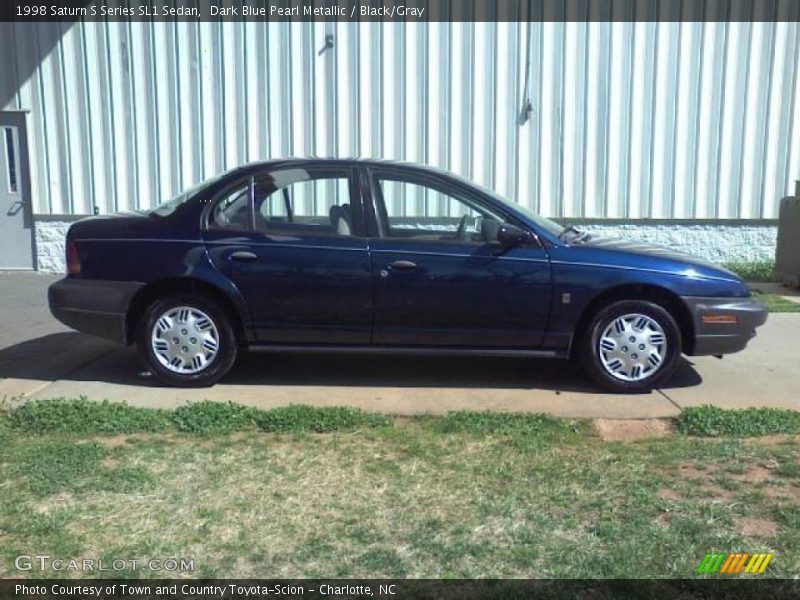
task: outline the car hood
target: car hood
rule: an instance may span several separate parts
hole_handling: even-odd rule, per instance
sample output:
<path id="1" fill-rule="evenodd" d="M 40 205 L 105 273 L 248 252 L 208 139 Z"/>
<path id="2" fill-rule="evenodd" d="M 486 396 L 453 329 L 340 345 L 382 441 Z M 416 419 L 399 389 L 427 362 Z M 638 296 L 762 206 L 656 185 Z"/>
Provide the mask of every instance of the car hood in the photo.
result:
<path id="1" fill-rule="evenodd" d="M 739 276 L 725 268 L 706 260 L 667 247 L 649 244 L 638 241 L 604 237 L 590 234 L 576 245 L 584 248 L 639 257 L 646 261 L 651 258 L 657 263 L 663 265 L 670 265 L 679 270 L 683 267 L 692 267 L 696 275 L 711 277 L 720 277 L 737 281 L 741 281 Z"/>

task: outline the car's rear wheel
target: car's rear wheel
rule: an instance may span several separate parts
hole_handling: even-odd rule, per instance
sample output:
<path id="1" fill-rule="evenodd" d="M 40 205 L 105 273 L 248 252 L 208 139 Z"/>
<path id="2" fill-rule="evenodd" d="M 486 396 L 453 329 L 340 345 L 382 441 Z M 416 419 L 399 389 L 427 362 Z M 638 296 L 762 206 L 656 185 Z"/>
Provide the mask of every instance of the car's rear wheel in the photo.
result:
<path id="1" fill-rule="evenodd" d="M 148 307 L 141 322 L 138 338 L 139 348 L 153 375 L 161 381 L 170 385 L 193 387 L 211 386 L 227 373 L 235 362 L 237 351 L 236 337 L 225 312 L 211 300 L 187 294 L 178 294 L 157 301 Z"/>
<path id="2" fill-rule="evenodd" d="M 663 307 L 653 302 L 636 300 L 625 300 L 615 302 L 597 312 L 590 321 L 581 341 L 581 358 L 587 373 L 600 386 L 611 391 L 632 393 L 651 390 L 673 373 L 681 352 L 681 337 L 679 327 L 670 313 Z"/>

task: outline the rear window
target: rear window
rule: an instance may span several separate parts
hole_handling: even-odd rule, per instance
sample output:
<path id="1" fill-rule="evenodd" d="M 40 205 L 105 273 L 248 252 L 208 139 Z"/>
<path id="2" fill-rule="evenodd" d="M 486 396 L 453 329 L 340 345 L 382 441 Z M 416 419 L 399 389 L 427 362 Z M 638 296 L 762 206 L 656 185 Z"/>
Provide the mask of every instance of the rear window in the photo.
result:
<path id="1" fill-rule="evenodd" d="M 217 181 L 226 174 L 224 173 L 204 181 L 188 189 L 171 199 L 159 205 L 149 213 L 151 216 L 167 217 L 174 213 L 176 209 L 203 189 Z"/>

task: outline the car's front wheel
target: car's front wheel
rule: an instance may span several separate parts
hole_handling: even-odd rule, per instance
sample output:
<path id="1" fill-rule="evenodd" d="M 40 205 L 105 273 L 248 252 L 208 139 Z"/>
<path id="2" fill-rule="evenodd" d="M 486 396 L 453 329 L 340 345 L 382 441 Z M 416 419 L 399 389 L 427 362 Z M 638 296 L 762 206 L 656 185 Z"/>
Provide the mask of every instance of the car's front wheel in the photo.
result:
<path id="1" fill-rule="evenodd" d="M 234 363 L 237 355 L 236 337 L 225 312 L 211 300 L 187 294 L 178 294 L 157 301 L 149 306 L 141 322 L 138 338 L 139 348 L 153 375 L 165 384 L 189 387 L 200 387 L 212 385 L 228 372 Z"/>
<path id="2" fill-rule="evenodd" d="M 611 391 L 631 393 L 649 391 L 672 374 L 681 353 L 681 337 L 679 327 L 670 313 L 660 305 L 649 301 L 633 300 L 621 300 L 613 303 L 597 312 L 590 321 L 581 341 L 581 356 L 585 369 L 593 380 L 602 387 Z"/>

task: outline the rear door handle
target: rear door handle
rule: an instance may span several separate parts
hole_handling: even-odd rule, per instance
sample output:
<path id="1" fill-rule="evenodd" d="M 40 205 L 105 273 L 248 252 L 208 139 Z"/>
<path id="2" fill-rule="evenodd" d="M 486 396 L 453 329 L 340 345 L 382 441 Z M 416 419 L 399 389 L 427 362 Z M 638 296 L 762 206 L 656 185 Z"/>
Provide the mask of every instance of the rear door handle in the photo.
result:
<path id="1" fill-rule="evenodd" d="M 240 262 L 250 262 L 254 261 L 258 259 L 258 255 L 252 252 L 246 251 L 237 251 L 229 254 L 229 259 Z"/>
<path id="2" fill-rule="evenodd" d="M 408 271 L 413 270 L 417 268 L 417 264 L 411 261 L 403 260 L 397 260 L 390 264 L 390 268 L 395 270 L 404 271 Z"/>

